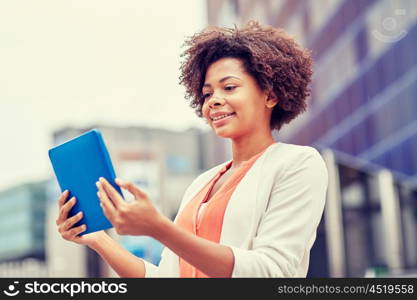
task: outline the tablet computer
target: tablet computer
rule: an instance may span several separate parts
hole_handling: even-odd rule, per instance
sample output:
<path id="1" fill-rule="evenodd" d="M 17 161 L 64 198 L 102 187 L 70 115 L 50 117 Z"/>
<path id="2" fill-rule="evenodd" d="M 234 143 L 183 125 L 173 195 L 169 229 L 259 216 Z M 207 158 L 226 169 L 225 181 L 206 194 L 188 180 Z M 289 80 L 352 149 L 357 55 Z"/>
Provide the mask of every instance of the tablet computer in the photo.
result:
<path id="1" fill-rule="evenodd" d="M 119 186 L 115 184 L 114 180 L 116 176 L 113 167 L 110 156 L 107 149 L 102 136 L 99 130 L 93 129 L 62 144 L 52 148 L 48 152 L 51 163 L 57 180 L 62 192 L 65 190 L 69 190 L 68 200 L 74 196 L 78 199 L 76 203 L 69 212 L 69 218 L 82 210 L 83 217 L 74 227 L 84 224 L 88 227 L 81 235 L 101 230 L 110 229 L 112 225 L 103 213 L 97 193 L 96 181 L 98 181 L 99 177 L 103 177 L 123 196 Z"/>

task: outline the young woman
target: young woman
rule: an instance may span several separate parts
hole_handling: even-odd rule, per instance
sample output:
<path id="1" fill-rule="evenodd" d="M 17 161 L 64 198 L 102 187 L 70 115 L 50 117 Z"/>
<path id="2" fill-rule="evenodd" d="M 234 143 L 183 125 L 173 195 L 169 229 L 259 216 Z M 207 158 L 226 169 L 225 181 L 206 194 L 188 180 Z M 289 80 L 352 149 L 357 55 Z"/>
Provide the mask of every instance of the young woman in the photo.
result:
<path id="1" fill-rule="evenodd" d="M 59 199 L 60 213 L 57 221 L 58 229 L 64 239 L 91 247 L 122 277 L 305 277 L 308 269 L 310 250 L 315 240 L 317 227 L 322 215 L 325 201 L 328 178 L 326 167 L 318 151 L 311 147 L 275 142 L 272 136 L 272 130 L 278 130 L 305 110 L 312 72 L 312 62 L 309 52 L 301 47 L 282 30 L 249 22 L 245 27 L 233 29 L 210 27 L 187 40 L 181 72 L 181 83 L 185 85 L 188 99 L 198 115 L 204 118 L 218 136 L 231 139 L 233 156 L 231 160 L 209 170 L 195 179 L 186 191 L 174 222 L 159 213 L 145 193 L 131 183 L 116 179 L 116 183 L 135 197 L 136 201 L 127 203 L 103 177 L 97 182 L 98 194 L 104 212 L 119 234 L 151 236 L 165 245 L 159 266 L 155 266 L 127 252 L 104 232 L 97 232 L 80 237 L 77 235 L 86 229 L 84 225 L 72 228 L 82 217 L 82 213 L 67 219 L 68 213 L 77 199 L 66 201 L 68 192 L 64 192 Z"/>

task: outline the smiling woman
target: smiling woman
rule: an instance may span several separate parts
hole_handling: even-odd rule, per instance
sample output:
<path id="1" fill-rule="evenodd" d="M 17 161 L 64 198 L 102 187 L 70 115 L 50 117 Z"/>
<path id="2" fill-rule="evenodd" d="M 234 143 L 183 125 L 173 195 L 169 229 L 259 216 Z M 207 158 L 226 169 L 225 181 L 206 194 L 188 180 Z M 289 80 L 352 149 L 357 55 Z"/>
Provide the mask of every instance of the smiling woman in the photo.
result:
<path id="1" fill-rule="evenodd" d="M 312 147 L 287 144 L 273 139 L 272 130 L 281 128 L 283 124 L 288 123 L 305 110 L 311 76 L 311 59 L 308 51 L 302 48 L 282 30 L 251 22 L 242 29 L 209 28 L 187 40 L 180 80 L 186 86 L 187 96 L 198 116 L 203 117 L 218 136 L 231 139 L 233 159 L 203 173 L 193 181 L 185 193 L 174 223 L 159 213 L 145 193 L 131 183 L 117 179 L 115 183 L 135 196 L 136 201 L 126 203 L 117 191 L 103 178 L 97 182 L 98 193 L 104 212 L 119 234 L 152 236 L 166 246 L 159 266 L 153 265 L 132 255 L 122 248 L 104 232 L 76 236 L 85 228 L 71 228 L 82 216 L 67 218 L 68 212 L 74 204 L 75 200 L 64 203 L 68 194 L 63 194 L 60 199 L 60 214 L 57 223 L 60 232 L 65 239 L 87 245 L 99 253 L 121 277 L 303 277 L 307 274 L 310 250 L 315 240 L 317 227 L 323 212 L 328 181 L 327 169 L 318 151 Z"/>

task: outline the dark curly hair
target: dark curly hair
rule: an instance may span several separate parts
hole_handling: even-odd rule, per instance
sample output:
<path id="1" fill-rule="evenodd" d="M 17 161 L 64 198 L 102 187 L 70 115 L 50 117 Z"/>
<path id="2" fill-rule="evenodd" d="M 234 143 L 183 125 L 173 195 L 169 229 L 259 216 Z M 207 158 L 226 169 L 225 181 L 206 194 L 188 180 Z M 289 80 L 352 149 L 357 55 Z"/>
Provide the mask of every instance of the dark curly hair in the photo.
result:
<path id="1" fill-rule="evenodd" d="M 202 89 L 208 67 L 214 62 L 222 58 L 229 57 L 241 59 L 246 70 L 256 81 L 261 89 L 274 93 L 279 102 L 273 109 L 269 128 L 279 130 L 284 123 L 288 123 L 306 110 L 306 99 L 310 94 L 309 84 L 312 76 L 312 60 L 310 51 L 301 47 L 287 34 L 282 29 L 261 25 L 255 21 L 250 21 L 242 28 L 232 28 L 210 27 L 188 38 L 184 44 L 187 48 L 181 55 L 183 59 L 181 66 L 180 84 L 184 85 L 186 89 L 186 99 L 190 100 L 190 106 L 195 109 L 197 115 L 202 118 L 202 106 L 204 102 L 202 95 Z"/>

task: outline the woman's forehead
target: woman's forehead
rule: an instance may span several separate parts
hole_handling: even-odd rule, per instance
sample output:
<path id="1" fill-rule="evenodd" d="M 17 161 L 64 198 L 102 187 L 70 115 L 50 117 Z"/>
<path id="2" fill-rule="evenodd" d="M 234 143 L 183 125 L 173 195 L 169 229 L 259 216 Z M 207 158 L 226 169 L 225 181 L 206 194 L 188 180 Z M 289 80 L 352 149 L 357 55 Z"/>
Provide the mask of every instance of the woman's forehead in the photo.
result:
<path id="1" fill-rule="evenodd" d="M 242 60 L 237 58 L 223 58 L 216 61 L 209 66 L 206 73 L 205 80 L 204 84 L 209 84 L 214 81 L 216 82 L 227 76 L 230 77 L 236 76 L 240 77 L 244 75 L 245 69 Z"/>

